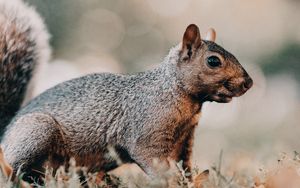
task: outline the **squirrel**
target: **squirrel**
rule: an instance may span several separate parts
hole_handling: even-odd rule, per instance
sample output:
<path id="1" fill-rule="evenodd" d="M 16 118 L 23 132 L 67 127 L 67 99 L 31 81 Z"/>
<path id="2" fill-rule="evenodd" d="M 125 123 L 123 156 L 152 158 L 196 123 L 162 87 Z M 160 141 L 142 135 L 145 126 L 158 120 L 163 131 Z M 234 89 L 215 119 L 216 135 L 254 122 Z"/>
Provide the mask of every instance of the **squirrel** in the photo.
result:
<path id="1" fill-rule="evenodd" d="M 74 158 L 77 165 L 86 167 L 91 172 L 107 172 L 119 166 L 115 159 L 109 155 L 110 147 L 114 149 L 123 163 L 136 163 L 149 176 L 155 176 L 155 169 L 153 165 L 153 159 L 183 161 L 183 169 L 191 170 L 191 158 L 194 135 L 200 115 L 202 104 L 207 101 L 213 101 L 223 103 L 230 102 L 233 97 L 241 96 L 253 85 L 253 81 L 234 55 L 215 43 L 216 34 L 214 29 L 209 29 L 203 39 L 197 25 L 191 24 L 186 28 L 181 42 L 170 50 L 164 61 L 155 68 L 148 71 L 130 74 L 96 73 L 73 79 L 59 84 L 47 90 L 32 100 L 17 112 L 21 101 L 24 97 L 24 91 L 35 66 L 41 60 L 39 44 L 41 41 L 45 47 L 47 35 L 41 20 L 32 9 L 25 9 L 32 17 L 26 16 L 19 12 L 12 14 L 15 20 L 6 24 L 6 32 L 1 32 L 1 40 L 9 38 L 0 45 L 14 44 L 21 49 L 21 52 L 11 52 L 9 47 L 1 46 L 1 72 L 11 76 L 17 80 L 1 79 L 0 85 L 5 86 L 11 83 L 12 90 L 0 88 L 1 96 L 15 96 L 15 99 L 0 99 L 6 101 L 14 100 L 0 109 L 7 109 L 1 118 L 8 114 L 7 119 L 1 122 L 2 127 L 6 126 L 1 143 L 5 158 L 12 167 L 14 175 L 19 168 L 25 173 L 23 177 L 41 177 L 45 163 L 56 169 L 62 165 L 68 165 L 70 158 Z M 36 32 L 33 23 L 34 18 L 38 20 L 40 31 Z M 23 92 L 15 92 L 9 95 L 15 88 Z M 42 40 L 37 39 L 37 35 L 43 35 Z M 5 17 L 5 8 L 0 11 Z M 6 108 L 10 104 L 15 108 Z M 18 66 L 17 70 L 11 69 Z M 4 60 L 6 56 L 11 58 Z"/>
<path id="2" fill-rule="evenodd" d="M 49 35 L 41 18 L 31 7 L 18 0 L 0 0 L 0 134 L 1 136 L 6 126 L 15 115 L 21 106 L 25 98 L 30 98 L 28 90 L 32 89 L 34 80 L 34 74 L 38 68 L 48 61 L 51 51 L 48 43 Z"/>

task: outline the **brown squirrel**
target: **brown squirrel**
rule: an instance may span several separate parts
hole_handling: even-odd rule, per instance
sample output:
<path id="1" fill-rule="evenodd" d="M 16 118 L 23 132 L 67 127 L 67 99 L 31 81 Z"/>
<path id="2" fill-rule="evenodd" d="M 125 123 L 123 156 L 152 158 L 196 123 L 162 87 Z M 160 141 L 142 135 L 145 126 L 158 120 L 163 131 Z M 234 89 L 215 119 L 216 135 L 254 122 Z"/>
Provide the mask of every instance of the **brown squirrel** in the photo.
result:
<path id="1" fill-rule="evenodd" d="M 215 43 L 215 33 L 213 29 L 208 30 L 206 37 L 202 40 L 198 27 L 192 24 L 187 27 L 180 44 L 171 49 L 167 57 L 157 68 L 143 72 L 129 75 L 104 73 L 92 74 L 64 82 L 49 89 L 31 101 L 17 113 L 7 126 L 1 143 L 5 157 L 15 173 L 20 167 L 25 173 L 24 178 L 32 177 L 39 177 L 46 161 L 55 169 L 62 165 L 66 165 L 71 157 L 75 158 L 78 165 L 86 166 L 91 172 L 98 171 L 106 172 L 117 167 L 116 160 L 109 155 L 108 146 L 114 147 L 123 163 L 132 162 L 137 164 L 149 175 L 154 177 L 155 173 L 152 163 L 153 159 L 183 161 L 183 169 L 191 170 L 191 156 L 195 129 L 197 126 L 202 105 L 205 101 L 230 102 L 233 97 L 241 96 L 252 86 L 253 81 L 234 56 Z M 23 63 L 14 58 L 15 63 Z"/>

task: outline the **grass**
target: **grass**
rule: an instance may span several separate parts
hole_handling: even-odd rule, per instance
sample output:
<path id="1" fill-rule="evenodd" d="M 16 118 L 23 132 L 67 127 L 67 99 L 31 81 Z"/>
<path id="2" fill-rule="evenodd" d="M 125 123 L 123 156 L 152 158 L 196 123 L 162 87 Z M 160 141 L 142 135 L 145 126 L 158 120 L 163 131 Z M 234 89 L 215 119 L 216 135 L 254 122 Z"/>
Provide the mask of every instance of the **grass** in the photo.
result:
<path id="1" fill-rule="evenodd" d="M 190 188 L 194 187 L 197 188 L 300 188 L 300 156 L 298 152 L 296 152 L 292 155 L 282 153 L 278 160 L 273 159 L 273 165 L 267 169 L 263 168 L 257 169 L 257 173 L 246 173 L 242 171 L 237 171 L 233 173 L 227 173 L 231 170 L 225 167 L 229 165 L 223 159 L 223 153 L 222 151 L 216 164 L 212 165 L 210 169 L 203 172 L 196 168 L 193 170 L 192 174 L 186 173 L 182 166 L 181 162 L 177 163 L 171 162 L 170 168 L 165 165 L 163 165 L 158 161 L 154 161 L 154 165 L 157 172 L 157 175 L 151 179 L 142 173 L 133 173 L 125 168 L 123 177 L 119 177 L 113 174 L 89 173 L 82 167 L 77 167 L 75 161 L 71 159 L 69 169 L 65 169 L 64 167 L 59 168 L 55 176 L 52 176 L 52 170 L 47 167 L 45 174 L 45 185 L 41 185 L 35 184 L 36 187 L 55 188 L 78 188 L 82 187 L 101 188 L 110 188 L 119 187 L 124 188 L 128 187 L 141 188 L 162 188 L 167 187 Z M 29 184 L 20 181 L 11 182 L 13 181 L 8 180 L 2 175 L 0 179 L 0 184 L 2 188 L 19 187 L 30 187 Z M 194 177 L 192 183 L 188 180 L 191 175 Z M 18 173 L 19 181 L 23 174 Z M 80 174 L 85 180 L 80 180 Z"/>

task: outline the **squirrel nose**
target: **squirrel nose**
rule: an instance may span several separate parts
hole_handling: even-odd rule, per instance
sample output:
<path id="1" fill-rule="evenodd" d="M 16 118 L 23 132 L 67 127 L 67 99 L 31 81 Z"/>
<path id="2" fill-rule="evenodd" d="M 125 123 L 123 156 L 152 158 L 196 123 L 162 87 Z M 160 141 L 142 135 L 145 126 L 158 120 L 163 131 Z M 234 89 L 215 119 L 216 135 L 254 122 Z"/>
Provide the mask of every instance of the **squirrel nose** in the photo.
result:
<path id="1" fill-rule="evenodd" d="M 253 80 L 249 77 L 248 77 L 245 79 L 245 83 L 244 81 L 243 87 L 247 90 L 251 88 L 253 84 Z"/>

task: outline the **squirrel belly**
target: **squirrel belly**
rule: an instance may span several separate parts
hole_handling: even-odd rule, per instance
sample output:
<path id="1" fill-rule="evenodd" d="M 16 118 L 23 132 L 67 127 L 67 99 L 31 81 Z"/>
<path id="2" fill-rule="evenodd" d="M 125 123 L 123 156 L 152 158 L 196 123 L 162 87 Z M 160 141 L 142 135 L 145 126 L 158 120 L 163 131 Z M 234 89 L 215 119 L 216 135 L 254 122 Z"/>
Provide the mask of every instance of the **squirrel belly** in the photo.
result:
<path id="1" fill-rule="evenodd" d="M 0 134 L 2 134 L 6 126 L 15 115 L 21 106 L 25 98 L 29 97 L 28 88 L 33 87 L 34 74 L 40 65 L 47 62 L 49 60 L 50 52 L 50 48 L 48 42 L 49 35 L 42 20 L 32 7 L 25 4 L 20 0 L 0 0 Z"/>

